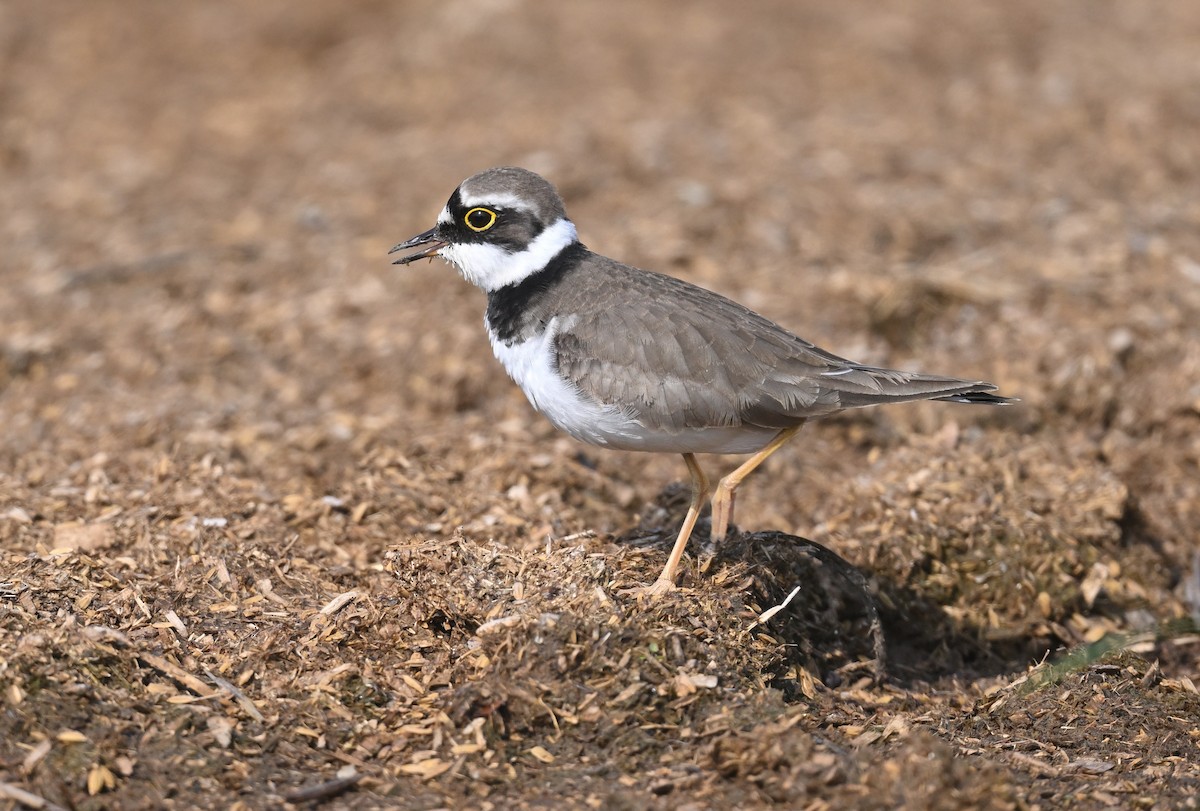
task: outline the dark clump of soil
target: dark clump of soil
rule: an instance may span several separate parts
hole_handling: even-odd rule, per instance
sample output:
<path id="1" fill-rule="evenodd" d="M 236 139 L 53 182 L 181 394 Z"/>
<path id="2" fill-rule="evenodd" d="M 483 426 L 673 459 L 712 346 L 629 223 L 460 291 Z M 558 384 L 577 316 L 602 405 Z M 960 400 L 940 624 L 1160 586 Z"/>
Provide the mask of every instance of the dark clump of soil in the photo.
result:
<path id="1" fill-rule="evenodd" d="M 1179 3 L 836 4 L 769 0 L 732 13 L 727 3 L 287 2 L 174 4 L 15 0 L 0 12 L 0 808 L 804 808 L 1176 808 L 1195 802 L 1200 780 L 1197 616 L 1200 612 L 1200 96 L 1200 7 Z M 738 532 L 710 555 L 703 520 L 674 592 L 654 602 L 636 593 L 660 571 L 687 503 L 680 459 L 599 451 L 561 436 L 532 411 L 492 358 L 480 320 L 484 297 L 439 263 L 391 269 L 387 248 L 428 227 L 461 178 L 500 163 L 525 165 L 558 183 L 585 242 L 598 251 L 726 293 L 834 352 L 865 362 L 991 380 L 1022 403 L 1002 410 L 924 403 L 813 423 L 739 490 Z M 714 476 L 734 460 L 703 459 Z"/>

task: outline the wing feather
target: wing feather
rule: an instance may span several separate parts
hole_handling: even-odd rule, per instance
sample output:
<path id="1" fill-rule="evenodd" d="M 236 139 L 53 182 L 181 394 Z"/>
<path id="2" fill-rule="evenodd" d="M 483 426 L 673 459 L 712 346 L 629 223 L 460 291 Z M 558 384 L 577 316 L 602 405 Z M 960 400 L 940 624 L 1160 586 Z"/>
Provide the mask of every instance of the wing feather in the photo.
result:
<path id="1" fill-rule="evenodd" d="M 987 383 L 865 366 L 828 353 L 731 300 L 675 278 L 638 270 L 594 254 L 586 272 L 603 278 L 599 294 L 592 284 L 590 296 L 579 289 L 564 295 L 563 309 L 577 314 L 556 336 L 557 370 L 586 395 L 602 403 L 618 405 L 648 427 L 668 432 L 707 427 L 752 426 L 784 429 L 808 418 L 856 407 L 918 399 L 955 399 L 966 402 L 1002 402 L 1006 399 L 987 394 L 996 388 Z"/>

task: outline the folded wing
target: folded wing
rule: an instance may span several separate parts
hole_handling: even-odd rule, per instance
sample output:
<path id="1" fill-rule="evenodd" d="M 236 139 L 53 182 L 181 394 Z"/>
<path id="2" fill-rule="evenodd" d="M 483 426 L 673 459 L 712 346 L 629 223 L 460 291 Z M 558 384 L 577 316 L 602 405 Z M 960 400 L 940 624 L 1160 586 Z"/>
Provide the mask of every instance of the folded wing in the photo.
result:
<path id="1" fill-rule="evenodd" d="M 579 314 L 556 335 L 557 369 L 585 395 L 605 404 L 618 404 L 648 427 L 669 432 L 692 428 L 748 425 L 783 429 L 809 418 L 855 407 L 923 399 L 992 404 L 1012 402 L 991 393 L 996 387 L 989 383 L 864 366 L 828 353 L 731 300 L 672 277 L 644 273 L 604 259 L 605 284 L 599 297 L 573 302 L 570 310 Z"/>

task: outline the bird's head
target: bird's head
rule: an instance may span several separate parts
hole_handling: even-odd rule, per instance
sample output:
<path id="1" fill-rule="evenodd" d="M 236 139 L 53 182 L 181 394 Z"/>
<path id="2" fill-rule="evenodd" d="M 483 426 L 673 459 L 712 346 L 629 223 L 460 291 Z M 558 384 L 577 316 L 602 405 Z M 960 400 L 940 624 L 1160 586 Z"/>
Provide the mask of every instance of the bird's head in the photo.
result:
<path id="1" fill-rule="evenodd" d="M 493 291 L 519 282 L 542 269 L 565 248 L 577 241 L 576 229 L 566 215 L 562 200 L 553 185 L 535 173 L 517 167 L 502 167 L 485 170 L 463 181 L 451 196 L 433 228 L 396 245 L 389 253 L 412 251 L 395 260 L 393 264 L 407 264 L 419 259 L 439 256 L 454 264 L 468 281 L 486 291 Z"/>

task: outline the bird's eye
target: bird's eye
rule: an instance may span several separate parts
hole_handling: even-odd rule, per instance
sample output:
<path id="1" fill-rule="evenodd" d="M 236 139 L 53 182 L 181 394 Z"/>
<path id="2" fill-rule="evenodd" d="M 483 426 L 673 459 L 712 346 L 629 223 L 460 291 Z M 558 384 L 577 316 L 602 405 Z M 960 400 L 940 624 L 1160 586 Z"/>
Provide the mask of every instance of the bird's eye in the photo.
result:
<path id="1" fill-rule="evenodd" d="M 481 207 L 477 207 L 468 211 L 464 217 L 464 221 L 468 228 L 476 232 L 484 232 L 491 228 L 495 223 L 497 219 L 497 215 L 495 211 Z"/>

